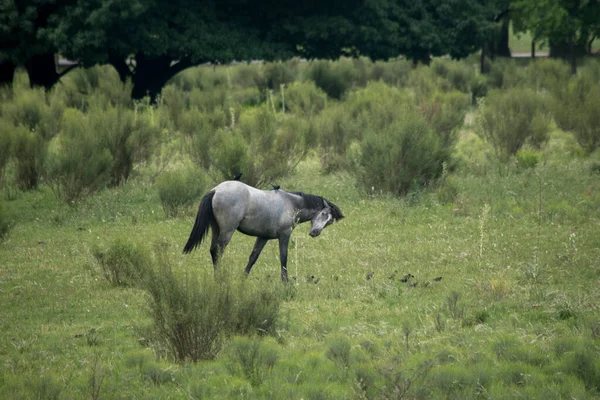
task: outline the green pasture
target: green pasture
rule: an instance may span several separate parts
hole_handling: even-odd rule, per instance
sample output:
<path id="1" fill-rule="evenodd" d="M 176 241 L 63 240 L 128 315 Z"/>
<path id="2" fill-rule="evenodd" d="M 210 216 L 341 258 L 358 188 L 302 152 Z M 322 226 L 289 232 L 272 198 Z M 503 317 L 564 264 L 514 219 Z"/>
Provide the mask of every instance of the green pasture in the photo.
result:
<path id="1" fill-rule="evenodd" d="M 473 398 L 594 398 L 600 382 L 599 347 L 600 328 L 598 283 L 600 276 L 600 182 L 580 159 L 560 164 L 549 163 L 534 170 L 457 177 L 460 202 L 441 206 L 432 190 L 420 192 L 415 204 L 381 195 L 360 196 L 347 175 L 323 175 L 313 158 L 300 165 L 297 172 L 281 182 L 283 188 L 321 194 L 340 206 L 347 217 L 313 240 L 302 225 L 294 234 L 289 257 L 294 295 L 284 301 L 276 335 L 260 344 L 277 355 L 273 366 L 258 365 L 265 377 L 254 387 L 243 373 L 231 368 L 231 341 L 214 361 L 180 364 L 163 361 L 146 345 L 143 330 L 150 324 L 146 294 L 140 289 L 111 287 L 95 269 L 91 249 L 116 239 L 131 240 L 150 247 L 155 242 L 165 242 L 177 270 L 212 280 L 210 259 L 206 245 L 188 257 L 180 254 L 192 224 L 192 214 L 171 221 L 165 218 L 153 187 L 139 181 L 117 190 L 109 190 L 75 208 L 58 204 L 48 189 L 25 194 L 2 204 L 18 222 L 0 249 L 2 264 L 1 294 L 3 299 L 0 390 L 4 398 L 361 398 L 394 397 L 397 390 L 407 389 L 402 398 L 424 397 Z M 280 285 L 277 246 L 269 244 L 248 279 L 255 285 Z M 236 233 L 222 263 L 227 273 L 239 277 L 252 246 L 252 239 Z M 407 273 L 415 276 L 406 283 L 399 281 Z"/>
<path id="2" fill-rule="evenodd" d="M 17 184 L 20 158 L 13 153 L 0 177 L 0 399 L 284 399 L 594 399 L 600 396 L 600 167 L 597 115 L 598 67 L 592 65 L 578 78 L 569 78 L 567 65 L 543 60 L 527 69 L 499 63 L 488 77 L 481 77 L 472 64 L 437 59 L 431 68 L 413 70 L 409 63 L 371 64 L 345 61 L 304 66 L 279 64 L 264 67 L 279 79 L 266 91 L 235 85 L 261 77 L 251 66 L 190 72 L 165 89 L 161 105 L 129 104 L 118 86 L 90 84 L 97 69 L 68 82 L 50 99 L 67 105 L 58 138 L 72 142 L 52 142 L 47 158 L 55 170 L 43 173 L 40 186 L 22 191 Z M 266 190 L 273 177 L 283 190 L 319 194 L 339 206 L 346 217 L 315 238 L 308 237 L 308 224 L 298 226 L 292 236 L 288 261 L 290 284 L 281 284 L 277 244 L 269 242 L 247 279 L 242 273 L 255 239 L 236 233 L 227 249 L 215 279 L 206 242 L 190 255 L 182 255 L 201 195 L 193 194 L 194 204 L 166 210 L 163 192 L 179 180 L 194 185 L 193 168 L 203 167 L 197 184 L 206 191 L 239 165 L 235 154 L 251 155 L 244 172 Z M 174 281 L 159 281 L 191 296 L 226 289 L 234 294 L 257 293 L 261 301 L 238 300 L 241 305 L 255 304 L 246 314 L 266 315 L 274 301 L 279 308 L 276 318 L 224 335 L 214 358 L 178 360 L 157 334 L 155 298 L 146 283 L 114 284 L 100 263 L 102 252 L 119 247 L 148 271 L 169 271 Z M 119 126 L 101 116 L 118 117 L 125 124 L 153 127 L 161 140 L 149 158 L 137 160 L 130 175 L 118 184 L 82 179 L 78 166 L 94 158 L 94 151 L 81 161 L 63 144 L 82 145 L 76 134 L 83 125 L 90 141 Z M 438 164 L 411 177 L 408 186 L 392 185 L 389 179 L 408 173 L 410 153 L 389 159 L 378 151 L 421 143 L 411 129 L 428 137 L 431 147 L 413 147 L 421 160 Z M 2 108 L 0 128 L 13 126 L 9 119 L 22 110 L 35 110 L 36 95 L 21 89 L 25 95 L 2 93 L 7 104 L 28 104 Z M 261 142 L 270 158 L 263 157 L 254 140 L 266 137 L 272 124 L 278 128 L 272 138 L 291 138 L 275 147 Z M 207 150 L 186 129 L 218 135 L 221 145 Z M 166 327 L 189 324 L 188 314 L 175 308 Z M 58 196 L 57 188 L 75 189 L 86 183 L 82 191 L 71 190 L 72 197 Z M 14 130 L 24 137 L 34 134 L 15 124 Z M 445 149 L 436 138 L 441 134 L 452 145 Z M 555 99 L 585 99 L 580 103 L 560 103 Z M 264 178 L 274 164 L 281 173 Z M 303 131 L 302 141 L 292 138 L 291 132 Z M 366 76 L 377 76 L 378 83 L 366 83 Z M 193 304 L 184 294 L 177 304 Z M 282 166 L 266 159 L 290 161 Z M 524 114 L 533 101 L 541 104 Z M 175 300 L 165 295 L 162 306 Z"/>

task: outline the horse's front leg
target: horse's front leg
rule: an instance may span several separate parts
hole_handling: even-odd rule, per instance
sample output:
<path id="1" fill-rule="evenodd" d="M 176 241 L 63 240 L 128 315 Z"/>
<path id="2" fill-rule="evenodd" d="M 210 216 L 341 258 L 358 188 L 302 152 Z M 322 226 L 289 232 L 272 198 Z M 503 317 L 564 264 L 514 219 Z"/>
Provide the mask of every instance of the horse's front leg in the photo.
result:
<path id="1" fill-rule="evenodd" d="M 287 267 L 287 261 L 289 241 L 291 234 L 287 234 L 279 237 L 279 248 L 280 252 L 281 270 L 281 278 L 283 282 L 288 282 Z"/>
<path id="2" fill-rule="evenodd" d="M 248 264 L 247 265 L 245 269 L 245 274 L 248 275 L 263 249 L 268 240 L 269 239 L 258 237 L 257 238 L 254 247 L 249 258 Z"/>

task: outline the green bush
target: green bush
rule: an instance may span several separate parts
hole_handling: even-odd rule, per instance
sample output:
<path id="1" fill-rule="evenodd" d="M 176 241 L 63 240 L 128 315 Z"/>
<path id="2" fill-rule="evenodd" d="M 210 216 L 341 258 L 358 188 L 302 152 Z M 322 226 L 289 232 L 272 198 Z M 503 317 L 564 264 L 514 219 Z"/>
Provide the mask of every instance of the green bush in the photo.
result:
<path id="1" fill-rule="evenodd" d="M 127 109 L 109 106 L 105 109 L 95 107 L 89 111 L 90 128 L 99 139 L 103 147 L 108 149 L 112 158 L 112 163 L 110 173 L 110 186 L 117 186 L 127 181 L 133 169 L 134 164 L 149 160 L 160 136 L 161 128 L 152 116 L 152 108 L 138 108 L 134 111 Z"/>
<path id="2" fill-rule="evenodd" d="M 325 92 L 331 98 L 340 100 L 353 85 L 355 72 L 352 63 L 338 61 L 338 62 L 322 60 L 312 61 L 307 71 L 307 76 L 315 82 L 316 86 Z"/>
<path id="3" fill-rule="evenodd" d="M 64 105 L 58 98 L 48 95 L 41 89 L 15 89 L 12 101 L 2 106 L 2 115 L 14 128 L 12 154 L 15 161 L 17 185 L 24 190 L 30 190 L 38 187 L 44 167 L 48 142 L 60 132 Z"/>
<path id="4" fill-rule="evenodd" d="M 141 247 L 127 240 L 116 240 L 107 247 L 102 248 L 98 247 L 94 248 L 92 252 L 102 274 L 112 285 L 117 286 L 144 287 L 144 281 L 149 274 L 152 261 L 147 251 Z"/>
<path id="5" fill-rule="evenodd" d="M 183 278 L 176 275 L 165 256 L 159 254 L 159 268 L 152 271 L 147 287 L 150 294 L 150 309 L 157 342 L 173 359 L 181 361 L 187 360 L 196 361 L 203 359 L 213 359 L 221 350 L 225 340 L 237 334 L 246 333 L 273 333 L 277 322 L 277 316 L 282 297 L 277 294 L 277 287 L 268 287 L 262 286 L 250 287 L 246 279 L 236 280 L 222 272 L 216 280 L 210 272 L 199 276 L 196 270 L 192 274 L 186 273 Z M 252 308 L 251 314 L 247 312 Z"/>
<path id="6" fill-rule="evenodd" d="M 308 151 L 307 146 L 314 141 L 314 130 L 310 123 L 294 116 L 285 116 L 279 117 L 268 109 L 267 105 L 256 109 L 246 110 L 240 115 L 240 120 L 233 129 L 225 130 L 218 130 L 215 136 L 214 149 L 211 153 L 211 165 L 225 178 L 231 178 L 242 171 L 244 182 L 254 186 L 258 186 L 273 182 L 291 172 Z"/>
<path id="7" fill-rule="evenodd" d="M 515 155 L 522 146 L 529 141 L 539 144 L 547 140 L 549 132 L 547 114 L 548 100 L 544 95 L 537 93 L 530 89 L 513 88 L 502 91 L 494 90 L 484 99 L 480 102 L 477 119 L 480 128 L 479 132 L 493 147 L 497 157 L 501 160 L 505 161 L 511 156 Z"/>
<path id="8" fill-rule="evenodd" d="M 600 146 L 600 116 L 598 112 L 600 108 L 600 82 L 593 80 L 592 76 L 584 73 L 573 78 L 556 94 L 554 112 L 554 116 L 559 127 L 564 130 L 573 132 L 579 144 L 587 153 L 591 153 Z"/>
<path id="9" fill-rule="evenodd" d="M 289 85 L 284 92 L 285 98 L 285 106 L 287 110 L 299 116 L 307 118 L 313 117 L 319 113 L 325 108 L 327 101 L 327 95 L 311 81 L 305 82 L 295 82 Z"/>
<path id="10" fill-rule="evenodd" d="M 440 137 L 443 148 L 452 149 L 458 138 L 458 129 L 462 126 L 470 104 L 470 99 L 468 95 L 455 91 L 443 93 L 437 93 L 431 97 L 420 100 L 420 111 L 426 121 Z"/>
<path id="11" fill-rule="evenodd" d="M 183 134 L 186 144 L 187 151 L 195 165 L 208 170 L 211 166 L 212 156 L 214 149 L 215 138 L 219 129 L 225 129 L 228 125 L 228 118 L 226 114 L 223 110 L 219 109 L 212 112 L 202 112 L 197 109 L 193 109 L 183 113 L 179 124 L 179 128 Z"/>
<path id="12" fill-rule="evenodd" d="M 99 137 L 89 128 L 89 124 L 85 115 L 76 109 L 70 109 L 65 112 L 62 132 L 50 142 L 44 175 L 44 182 L 51 188 L 58 199 L 70 204 L 89 194 L 93 193 L 102 188 L 108 182 L 112 159 L 108 149 L 104 148 Z"/>
<path id="13" fill-rule="evenodd" d="M 531 169 L 535 168 L 538 164 L 540 160 L 540 154 L 533 150 L 525 148 L 521 148 L 516 154 L 516 159 L 519 167 L 525 169 Z"/>
<path id="14" fill-rule="evenodd" d="M 443 162 L 448 162 L 448 153 L 442 148 L 440 139 L 418 114 L 406 112 L 403 120 L 398 121 L 381 131 L 370 131 L 366 133 L 362 144 L 359 167 L 355 172 L 359 183 L 367 190 L 379 190 L 397 195 L 406 194 L 412 187 L 425 185 L 441 175 Z"/>
<path id="15" fill-rule="evenodd" d="M 169 171 L 165 172 L 158 177 L 157 186 L 160 202 L 165 213 L 168 218 L 173 218 L 183 213 L 199 201 L 200 197 L 205 193 L 208 188 L 208 180 L 200 170 L 190 169 L 183 171 Z"/>
<path id="16" fill-rule="evenodd" d="M 82 111 L 86 111 L 91 107 L 105 107 L 109 106 L 130 108 L 133 103 L 131 98 L 132 84 L 131 80 L 126 81 L 125 83 L 121 82 L 119 75 L 114 68 L 108 65 L 96 66 L 89 68 L 78 68 L 61 78 L 60 85 L 56 85 L 53 89 L 54 94 L 64 102 L 67 107 L 76 108 Z"/>

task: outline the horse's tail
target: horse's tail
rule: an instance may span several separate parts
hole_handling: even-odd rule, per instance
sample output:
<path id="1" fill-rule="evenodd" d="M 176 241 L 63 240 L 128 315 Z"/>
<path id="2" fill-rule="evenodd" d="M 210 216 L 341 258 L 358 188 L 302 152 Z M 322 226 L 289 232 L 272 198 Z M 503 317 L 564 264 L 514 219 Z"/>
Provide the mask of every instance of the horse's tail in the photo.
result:
<path id="1" fill-rule="evenodd" d="M 188 240 L 182 252 L 186 254 L 190 252 L 200 245 L 203 239 L 212 223 L 216 223 L 213 212 L 212 202 L 215 192 L 216 191 L 212 190 L 202 198 L 194 225 Z"/>

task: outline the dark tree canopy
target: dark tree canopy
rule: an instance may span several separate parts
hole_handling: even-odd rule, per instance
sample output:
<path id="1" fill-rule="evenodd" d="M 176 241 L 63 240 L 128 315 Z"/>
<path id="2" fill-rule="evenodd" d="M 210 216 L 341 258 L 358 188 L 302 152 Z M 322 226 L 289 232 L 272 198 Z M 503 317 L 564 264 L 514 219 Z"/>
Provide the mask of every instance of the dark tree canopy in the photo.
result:
<path id="1" fill-rule="evenodd" d="M 114 66 L 122 80 L 131 79 L 133 83 L 133 97 L 156 96 L 169 79 L 183 69 L 204 63 L 227 63 L 232 61 L 273 60 L 298 56 L 306 58 L 337 58 L 342 55 L 370 57 L 374 59 L 387 59 L 403 55 L 417 62 L 428 62 L 429 57 L 448 54 L 456 58 L 464 57 L 478 50 L 498 32 L 500 24 L 496 18 L 504 1 L 480 0 L 327 0 L 318 1 L 265 0 L 3 0 L 0 11 L 0 74 L 19 65 L 26 65 L 33 84 L 51 87 L 58 79 L 53 58 L 56 53 L 77 61 L 84 67 L 106 62 Z"/>

